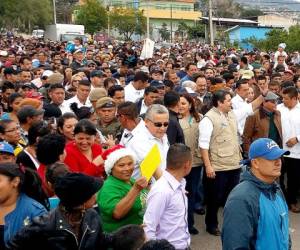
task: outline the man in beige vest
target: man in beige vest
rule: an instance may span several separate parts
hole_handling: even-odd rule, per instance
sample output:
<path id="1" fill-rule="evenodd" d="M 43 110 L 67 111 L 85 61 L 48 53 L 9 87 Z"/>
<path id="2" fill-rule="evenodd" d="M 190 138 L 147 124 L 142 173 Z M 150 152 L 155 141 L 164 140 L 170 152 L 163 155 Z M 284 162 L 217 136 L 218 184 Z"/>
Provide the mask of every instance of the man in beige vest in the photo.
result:
<path id="1" fill-rule="evenodd" d="M 239 183 L 241 153 L 238 138 L 237 121 L 235 116 L 231 109 L 231 96 L 229 92 L 224 90 L 218 90 L 213 95 L 212 101 L 213 107 L 200 122 L 199 127 L 199 145 L 202 157 L 205 165 L 203 179 L 205 193 L 207 208 L 205 220 L 207 232 L 216 236 L 220 235 L 217 218 L 218 208 L 225 204 L 227 198 L 231 190 Z"/>

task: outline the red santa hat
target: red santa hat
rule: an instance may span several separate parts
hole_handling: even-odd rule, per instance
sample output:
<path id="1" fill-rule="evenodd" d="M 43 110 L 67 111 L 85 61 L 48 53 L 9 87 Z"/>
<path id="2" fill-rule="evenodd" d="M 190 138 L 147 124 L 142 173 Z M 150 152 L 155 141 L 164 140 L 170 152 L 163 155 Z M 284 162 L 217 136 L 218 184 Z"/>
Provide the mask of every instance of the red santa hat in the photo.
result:
<path id="1" fill-rule="evenodd" d="M 130 150 L 119 144 L 107 150 L 103 153 L 102 157 L 105 161 L 104 165 L 105 171 L 107 175 L 110 175 L 113 168 L 117 161 L 124 157 L 129 156 L 133 159 L 134 163 L 134 165 L 136 161 L 134 153 Z"/>

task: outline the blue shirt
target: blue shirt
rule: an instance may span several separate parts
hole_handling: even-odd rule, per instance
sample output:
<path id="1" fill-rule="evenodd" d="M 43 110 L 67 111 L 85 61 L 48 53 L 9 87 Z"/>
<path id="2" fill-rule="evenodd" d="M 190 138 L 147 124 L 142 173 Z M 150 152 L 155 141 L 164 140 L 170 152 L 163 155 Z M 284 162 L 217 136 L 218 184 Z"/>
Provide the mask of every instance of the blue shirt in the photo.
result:
<path id="1" fill-rule="evenodd" d="M 29 225 L 34 217 L 40 216 L 46 213 L 47 213 L 47 211 L 44 206 L 39 203 L 26 195 L 26 194 L 21 193 L 19 196 L 18 201 L 17 199 L 16 207 L 13 211 L 6 215 L 4 219 L 5 223 L 4 230 L 4 240 L 6 244 L 10 240 L 25 226 Z"/>

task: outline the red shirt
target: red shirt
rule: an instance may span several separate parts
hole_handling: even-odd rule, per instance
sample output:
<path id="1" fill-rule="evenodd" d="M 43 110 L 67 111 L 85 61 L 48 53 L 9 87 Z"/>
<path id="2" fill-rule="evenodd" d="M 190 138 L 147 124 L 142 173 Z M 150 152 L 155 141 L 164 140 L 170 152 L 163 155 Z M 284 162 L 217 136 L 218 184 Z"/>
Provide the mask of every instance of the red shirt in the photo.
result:
<path id="1" fill-rule="evenodd" d="M 72 172 L 77 172 L 85 174 L 90 176 L 97 177 L 103 177 L 104 175 L 104 169 L 103 164 L 98 166 L 94 164 L 87 159 L 85 155 L 83 155 L 76 145 L 75 142 L 70 142 L 66 145 L 65 149 L 66 153 L 65 164 L 70 168 L 68 169 Z M 92 152 L 92 158 L 94 159 L 100 155 L 102 155 L 102 148 L 101 146 L 97 144 L 93 144 L 91 148 Z"/>
<path id="2" fill-rule="evenodd" d="M 48 197 L 52 197 L 54 194 L 54 193 L 46 183 L 46 174 L 47 168 L 44 164 L 40 164 L 39 168 L 37 169 L 37 173 L 38 173 L 42 181 L 42 187 L 43 189 L 46 193 Z"/>

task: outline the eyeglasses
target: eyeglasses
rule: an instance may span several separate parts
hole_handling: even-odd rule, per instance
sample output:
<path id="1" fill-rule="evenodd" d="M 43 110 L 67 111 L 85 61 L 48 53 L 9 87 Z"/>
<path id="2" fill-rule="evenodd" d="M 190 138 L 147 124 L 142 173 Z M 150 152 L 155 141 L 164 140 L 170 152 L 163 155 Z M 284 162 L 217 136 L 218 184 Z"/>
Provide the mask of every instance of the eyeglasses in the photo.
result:
<path id="1" fill-rule="evenodd" d="M 166 127 L 168 127 L 169 123 L 170 122 L 163 122 L 165 123 L 159 122 L 153 122 L 152 120 L 148 120 L 151 121 L 154 125 L 154 126 L 159 128 L 163 126 Z"/>
<path id="2" fill-rule="evenodd" d="M 10 129 L 11 130 L 5 130 L 5 133 L 9 133 L 18 131 L 20 129 L 19 125 L 18 127 Z"/>

